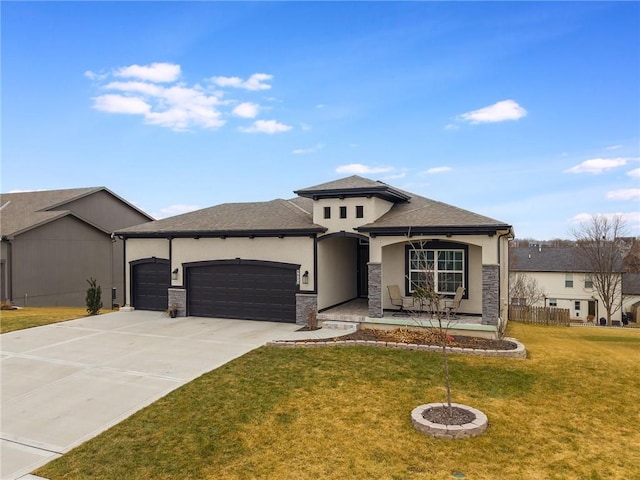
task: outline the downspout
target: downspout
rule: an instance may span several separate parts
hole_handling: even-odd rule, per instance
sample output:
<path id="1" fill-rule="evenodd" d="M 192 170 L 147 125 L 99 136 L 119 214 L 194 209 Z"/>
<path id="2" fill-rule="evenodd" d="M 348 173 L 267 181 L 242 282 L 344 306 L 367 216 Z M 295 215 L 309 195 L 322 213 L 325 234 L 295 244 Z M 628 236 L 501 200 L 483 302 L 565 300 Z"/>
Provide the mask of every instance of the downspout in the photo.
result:
<path id="1" fill-rule="evenodd" d="M 6 236 L 2 236 L 1 241 L 7 243 L 7 262 L 6 269 L 5 273 L 6 279 L 1 279 L 4 284 L 5 280 L 7 287 L 6 292 L 9 302 L 13 303 L 13 291 L 12 284 L 13 286 L 12 265 L 12 244 L 10 239 Z M 0 299 L 1 301 L 6 299 Z"/>
<path id="2" fill-rule="evenodd" d="M 126 280 L 127 276 L 127 259 L 126 244 L 127 236 L 118 236 L 123 242 L 123 284 L 124 306 L 131 307 L 127 301 L 127 295 L 131 296 L 130 292 L 127 288 L 127 284 Z"/>
<path id="3" fill-rule="evenodd" d="M 510 226 L 507 233 L 502 234 L 498 236 L 497 249 L 498 258 L 499 272 L 501 273 L 502 268 L 501 255 L 501 239 L 504 237 L 509 237 L 513 238 L 513 230 Z M 500 303 L 501 301 L 501 284 L 500 277 L 499 275 L 498 288 L 498 297 Z M 510 280 L 509 276 L 509 272 L 507 272 L 507 293 L 509 290 L 509 284 Z M 501 313 L 500 309 L 501 305 L 499 305 L 499 316 Z M 508 299 L 507 304 L 508 306 Z"/>

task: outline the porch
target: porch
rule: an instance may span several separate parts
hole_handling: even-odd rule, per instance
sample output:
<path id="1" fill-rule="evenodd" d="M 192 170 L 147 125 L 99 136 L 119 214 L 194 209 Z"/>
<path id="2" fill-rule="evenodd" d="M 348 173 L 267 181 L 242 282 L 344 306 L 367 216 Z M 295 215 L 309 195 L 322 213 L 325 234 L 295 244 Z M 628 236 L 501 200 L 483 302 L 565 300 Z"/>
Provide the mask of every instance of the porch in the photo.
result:
<path id="1" fill-rule="evenodd" d="M 405 326 L 410 327 L 438 328 L 437 318 L 432 318 L 431 313 L 414 313 L 401 317 L 396 310 L 384 310 L 382 318 L 373 318 L 368 316 L 368 300 L 364 298 L 358 298 L 337 306 L 329 308 L 318 313 L 317 319 L 320 324 L 327 322 L 327 327 L 332 324 L 333 328 L 337 328 L 336 323 L 342 322 L 356 324 L 361 328 L 376 328 L 387 329 Z M 443 318 L 443 326 L 450 334 L 474 336 L 489 338 L 496 338 L 497 330 L 496 326 L 483 324 L 481 315 L 466 315 L 462 313 L 451 319 Z"/>

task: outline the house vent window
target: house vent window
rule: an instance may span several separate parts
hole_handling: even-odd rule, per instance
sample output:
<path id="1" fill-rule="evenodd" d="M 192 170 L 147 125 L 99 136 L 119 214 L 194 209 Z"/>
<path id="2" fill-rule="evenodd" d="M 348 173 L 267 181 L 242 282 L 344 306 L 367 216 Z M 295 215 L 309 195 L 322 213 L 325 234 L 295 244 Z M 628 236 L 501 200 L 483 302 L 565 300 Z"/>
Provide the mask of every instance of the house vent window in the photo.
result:
<path id="1" fill-rule="evenodd" d="M 465 251 L 461 249 L 409 249 L 409 292 L 411 293 L 417 288 L 427 286 L 429 278 L 432 278 L 435 285 L 435 291 L 440 294 L 455 294 L 457 288 L 460 286 L 464 287 L 465 269 Z"/>
<path id="2" fill-rule="evenodd" d="M 573 274 L 566 274 L 565 279 L 565 287 L 568 288 L 573 288 Z"/>
<path id="3" fill-rule="evenodd" d="M 347 207 L 345 206 L 341 206 L 340 209 L 340 218 L 343 219 L 347 218 Z"/>
<path id="4" fill-rule="evenodd" d="M 554 307 L 554 308 L 558 306 L 557 299 L 549 299 L 549 307 Z"/>
<path id="5" fill-rule="evenodd" d="M 364 218 L 364 207 L 359 205 L 360 206 L 356 206 L 356 218 Z"/>
<path id="6" fill-rule="evenodd" d="M 324 207 L 324 219 L 330 219 L 331 217 L 331 207 Z"/>

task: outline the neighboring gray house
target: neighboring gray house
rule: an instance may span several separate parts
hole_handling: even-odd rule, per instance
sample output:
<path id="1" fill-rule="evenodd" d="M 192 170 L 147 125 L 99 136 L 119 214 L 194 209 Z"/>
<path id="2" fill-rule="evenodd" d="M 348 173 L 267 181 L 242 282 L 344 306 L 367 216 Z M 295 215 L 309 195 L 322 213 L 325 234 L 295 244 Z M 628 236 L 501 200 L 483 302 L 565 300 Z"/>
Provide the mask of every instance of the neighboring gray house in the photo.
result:
<path id="1" fill-rule="evenodd" d="M 368 298 L 369 318 L 382 318 L 388 310 L 394 309 L 387 292 L 388 285 L 398 284 L 406 295 L 411 295 L 412 285 L 409 279 L 417 282 L 426 264 L 433 268 L 437 291 L 451 296 L 460 285 L 466 290 L 459 311 L 480 317 L 485 326 L 494 325 L 507 316 L 508 241 L 513 235 L 511 225 L 475 213 L 400 190 L 384 183 L 354 176 L 294 191 L 297 196 L 290 200 L 278 199 L 266 202 L 225 204 L 117 231 L 126 243 L 127 307 L 163 311 L 169 303 L 176 303 L 182 315 L 296 322 L 304 325 L 311 314 L 359 297 Z"/>
<path id="2" fill-rule="evenodd" d="M 624 273 L 622 279 L 622 296 L 623 298 L 622 311 L 630 317 L 630 321 L 636 322 L 640 322 L 640 273 Z"/>
<path id="3" fill-rule="evenodd" d="M 94 277 L 103 290 L 103 301 L 105 308 L 124 303 L 123 242 L 111 234 L 116 230 L 153 220 L 152 218 L 104 187 L 71 189 L 0 194 L 0 227 L 1 245 L 0 268 L 0 295 L 2 300 L 8 300 L 19 306 L 84 306 L 88 277 Z M 117 293 L 112 301 L 112 288 Z"/>

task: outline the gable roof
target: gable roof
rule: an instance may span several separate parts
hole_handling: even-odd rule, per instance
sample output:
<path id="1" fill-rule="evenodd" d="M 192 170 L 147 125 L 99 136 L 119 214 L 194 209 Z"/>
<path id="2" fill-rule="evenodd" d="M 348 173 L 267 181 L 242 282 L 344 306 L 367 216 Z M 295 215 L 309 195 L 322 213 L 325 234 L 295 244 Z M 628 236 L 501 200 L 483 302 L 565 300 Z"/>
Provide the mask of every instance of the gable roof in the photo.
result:
<path id="1" fill-rule="evenodd" d="M 640 273 L 624 273 L 622 277 L 622 295 L 640 295 Z"/>
<path id="2" fill-rule="evenodd" d="M 101 191 L 105 191 L 138 212 L 151 219 L 148 215 L 104 187 L 89 187 L 82 188 L 24 192 L 0 194 L 0 236 L 5 237 L 13 237 L 37 227 L 65 216 L 71 215 L 107 233 L 104 229 L 64 208 L 66 204 Z"/>
<path id="3" fill-rule="evenodd" d="M 125 237 L 208 236 L 308 235 L 326 232 L 326 228 L 313 222 L 313 204 L 315 200 L 327 198 L 370 197 L 382 198 L 393 203 L 392 209 L 375 221 L 355 229 L 361 232 L 368 232 L 372 235 L 441 234 L 495 234 L 499 231 L 511 231 L 511 225 L 475 213 L 409 193 L 382 183 L 355 175 L 334 181 L 295 191 L 299 196 L 289 200 L 279 199 L 263 202 L 224 204 L 120 230 L 116 233 Z"/>
<path id="4" fill-rule="evenodd" d="M 568 272 L 585 273 L 591 271 L 584 267 L 579 260 L 576 247 L 545 247 L 515 248 L 511 248 L 509 264 L 511 271 L 520 272 Z"/>
<path id="5" fill-rule="evenodd" d="M 307 205 L 299 199 L 295 200 L 276 199 L 266 202 L 231 203 L 215 206 L 120 230 L 116 233 L 125 237 L 182 236 L 243 236 L 250 235 L 259 236 L 283 234 L 294 235 L 307 235 L 324 232 L 326 228 L 313 223 L 310 211 Z"/>

